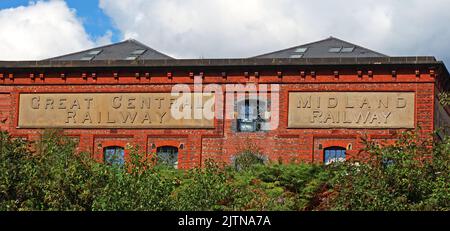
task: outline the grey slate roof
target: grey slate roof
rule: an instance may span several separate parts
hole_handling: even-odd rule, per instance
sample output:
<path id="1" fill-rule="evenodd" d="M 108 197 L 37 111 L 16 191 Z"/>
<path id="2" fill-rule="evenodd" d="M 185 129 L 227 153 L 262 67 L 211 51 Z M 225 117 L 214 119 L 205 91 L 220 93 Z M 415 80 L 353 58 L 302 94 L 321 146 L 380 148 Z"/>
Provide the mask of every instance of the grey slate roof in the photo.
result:
<path id="1" fill-rule="evenodd" d="M 82 60 L 86 61 L 109 60 L 162 60 L 173 59 L 173 58 L 157 51 L 133 39 L 129 39 L 121 42 L 99 47 L 98 47 L 83 51 L 47 59 L 51 61 L 77 61 Z"/>
<path id="2" fill-rule="evenodd" d="M 388 57 L 388 56 L 371 50 L 348 42 L 333 37 L 329 37 L 329 38 L 322 40 L 310 43 L 289 48 L 282 50 L 260 55 L 252 58 L 347 58 L 384 57 Z"/>
<path id="3" fill-rule="evenodd" d="M 297 58 L 365 58 L 388 57 L 388 56 L 372 50 L 344 41 L 330 36 L 329 38 L 322 40 L 277 51 L 253 57 L 257 59 L 266 58 L 270 59 Z M 131 61 L 140 60 L 165 60 L 174 59 L 174 58 L 159 52 L 133 39 L 129 39 L 122 42 L 112 44 L 83 51 L 47 59 L 49 61 L 93 61 L 116 60 L 127 60 Z"/>

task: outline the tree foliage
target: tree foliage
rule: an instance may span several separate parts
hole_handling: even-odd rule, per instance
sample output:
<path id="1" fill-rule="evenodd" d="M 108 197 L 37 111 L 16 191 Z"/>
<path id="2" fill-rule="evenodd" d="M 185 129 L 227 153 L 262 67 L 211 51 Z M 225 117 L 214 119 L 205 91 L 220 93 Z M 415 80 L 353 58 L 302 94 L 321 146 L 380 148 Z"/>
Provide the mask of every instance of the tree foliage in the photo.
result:
<path id="1" fill-rule="evenodd" d="M 450 157 L 450 143 L 448 139 L 436 144 L 431 148 L 429 141 L 413 132 L 405 132 L 395 144 L 383 146 L 373 142 L 366 142 L 366 151 L 369 155 L 365 163 L 360 164 L 354 160 L 343 163 L 338 166 L 337 175 L 332 182 L 338 196 L 333 201 L 331 208 L 339 210 L 450 210 Z"/>
<path id="2" fill-rule="evenodd" d="M 289 210 L 450 210 L 450 195 L 449 170 L 450 139 L 432 145 L 429 139 L 424 139 L 413 132 L 405 133 L 395 144 L 384 146 L 371 142 L 366 142 L 365 160 L 358 163 L 354 160 L 325 166 L 317 164 L 295 163 L 282 164 L 268 162 L 258 150 L 247 150 L 237 154 L 231 167 L 208 160 L 203 167 L 189 170 L 178 170 L 164 166 L 155 165 L 155 155 L 140 152 L 138 147 L 129 147 L 130 154 L 125 166 L 107 165 L 97 162 L 87 153 L 77 153 L 74 141 L 63 136 L 62 131 L 47 131 L 38 142 L 29 142 L 12 138 L 6 133 L 0 132 L 0 210 L 14 211 L 21 210 L 77 210 L 81 211 L 100 210 Z"/>

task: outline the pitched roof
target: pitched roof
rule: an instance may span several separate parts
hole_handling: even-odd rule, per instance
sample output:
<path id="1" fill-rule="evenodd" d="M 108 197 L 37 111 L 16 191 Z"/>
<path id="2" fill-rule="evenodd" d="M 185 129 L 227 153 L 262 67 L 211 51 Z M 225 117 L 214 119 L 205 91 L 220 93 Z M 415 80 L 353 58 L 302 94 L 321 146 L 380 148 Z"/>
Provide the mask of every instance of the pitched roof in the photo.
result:
<path id="1" fill-rule="evenodd" d="M 83 51 L 47 59 L 51 61 L 73 61 L 82 60 L 86 61 L 103 60 L 155 60 L 174 59 L 169 56 L 159 52 L 133 39 L 129 39 L 121 42 L 99 47 L 94 48 Z"/>
<path id="2" fill-rule="evenodd" d="M 343 58 L 350 57 L 348 58 L 363 57 L 387 57 L 389 56 L 380 53 L 333 37 L 329 37 L 329 38 L 322 40 L 293 47 L 282 50 L 260 55 L 252 58 Z"/>

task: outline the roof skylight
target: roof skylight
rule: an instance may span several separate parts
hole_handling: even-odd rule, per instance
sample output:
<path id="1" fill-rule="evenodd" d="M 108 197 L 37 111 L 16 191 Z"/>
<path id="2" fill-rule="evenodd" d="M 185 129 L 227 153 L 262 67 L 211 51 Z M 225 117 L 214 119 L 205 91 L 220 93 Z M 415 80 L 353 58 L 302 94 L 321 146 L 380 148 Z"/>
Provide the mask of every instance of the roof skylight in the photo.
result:
<path id="1" fill-rule="evenodd" d="M 302 53 L 306 52 L 308 48 L 306 47 L 301 47 L 303 48 L 298 48 L 294 51 L 298 53 Z"/>
<path id="2" fill-rule="evenodd" d="M 137 56 L 129 56 L 124 59 L 126 60 L 135 60 L 139 57 Z"/>
<path id="3" fill-rule="evenodd" d="M 294 54 L 296 55 L 291 55 L 290 58 L 302 58 L 303 56 L 303 54 Z"/>
<path id="4" fill-rule="evenodd" d="M 90 61 L 96 56 L 92 55 L 88 55 L 90 56 L 84 56 L 80 58 L 80 60 L 85 61 Z"/>
<path id="5" fill-rule="evenodd" d="M 341 51 L 342 47 L 332 47 L 330 48 L 329 48 L 328 52 L 333 53 L 339 53 Z"/>
<path id="6" fill-rule="evenodd" d="M 93 56 L 97 55 L 103 51 L 101 50 L 95 50 L 88 52 L 88 55 L 95 55 Z"/>
<path id="7" fill-rule="evenodd" d="M 131 54 L 134 55 L 143 55 L 141 54 L 145 53 L 146 49 L 138 49 L 134 50 Z"/>
<path id="8" fill-rule="evenodd" d="M 341 52 L 344 53 L 349 53 L 354 52 L 352 51 L 356 48 L 354 47 L 345 47 L 343 48 L 342 48 Z"/>

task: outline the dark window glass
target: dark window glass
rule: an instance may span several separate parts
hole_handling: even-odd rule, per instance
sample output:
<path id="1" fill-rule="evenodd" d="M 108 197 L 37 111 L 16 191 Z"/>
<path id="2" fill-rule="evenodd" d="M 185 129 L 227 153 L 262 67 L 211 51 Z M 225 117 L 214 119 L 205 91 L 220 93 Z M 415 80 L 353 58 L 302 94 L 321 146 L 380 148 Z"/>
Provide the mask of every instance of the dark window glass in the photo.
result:
<path id="1" fill-rule="evenodd" d="M 104 150 L 104 160 L 106 164 L 112 165 L 116 165 L 123 166 L 125 161 L 124 160 L 124 148 L 116 146 L 113 146 L 109 147 L 105 147 Z"/>
<path id="2" fill-rule="evenodd" d="M 383 167 L 387 168 L 391 166 L 394 166 L 395 163 L 394 160 L 393 160 L 389 158 L 383 157 L 385 158 L 382 158 L 381 162 L 383 166 Z"/>
<path id="3" fill-rule="evenodd" d="M 326 165 L 330 164 L 334 162 L 341 161 L 345 161 L 346 157 L 346 149 L 342 147 L 329 147 L 331 148 L 326 148 L 324 151 L 324 164 Z"/>
<path id="4" fill-rule="evenodd" d="M 256 101 L 245 100 L 245 101 L 239 103 L 238 106 L 238 116 L 237 123 L 238 131 L 243 132 L 251 132 L 260 131 L 261 129 L 262 123 L 265 122 L 262 118 L 261 116 L 262 110 L 262 103 L 258 101 L 254 100 Z"/>
<path id="5" fill-rule="evenodd" d="M 175 168 L 178 168 L 178 149 L 177 147 L 169 146 L 162 146 L 157 148 L 157 163 L 163 165 L 171 166 Z"/>

